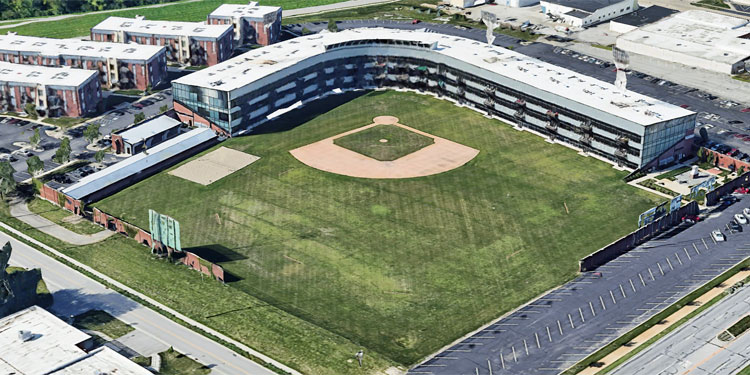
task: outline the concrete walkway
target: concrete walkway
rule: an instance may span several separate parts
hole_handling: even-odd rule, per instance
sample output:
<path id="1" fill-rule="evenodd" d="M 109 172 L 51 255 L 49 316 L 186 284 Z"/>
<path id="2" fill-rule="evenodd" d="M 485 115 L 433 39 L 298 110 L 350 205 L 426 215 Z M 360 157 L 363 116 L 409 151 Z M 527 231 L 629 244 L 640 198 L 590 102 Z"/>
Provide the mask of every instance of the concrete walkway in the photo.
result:
<path id="1" fill-rule="evenodd" d="M 113 231 L 105 230 L 92 235 L 82 235 L 69 230 L 49 220 L 30 211 L 26 203 L 18 200 L 10 204 L 10 214 L 14 217 L 36 229 L 44 233 L 54 237 L 62 241 L 75 245 L 87 245 L 99 242 L 115 234 Z"/>

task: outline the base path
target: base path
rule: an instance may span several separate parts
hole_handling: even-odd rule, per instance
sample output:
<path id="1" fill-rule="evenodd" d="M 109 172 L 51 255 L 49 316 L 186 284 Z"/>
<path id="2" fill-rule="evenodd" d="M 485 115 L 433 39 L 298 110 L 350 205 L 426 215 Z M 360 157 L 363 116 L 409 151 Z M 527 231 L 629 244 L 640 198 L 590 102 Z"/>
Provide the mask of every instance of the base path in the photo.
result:
<path id="1" fill-rule="evenodd" d="M 10 205 L 10 214 L 17 219 L 42 232 L 65 242 L 75 245 L 87 245 L 99 242 L 115 234 L 115 232 L 107 230 L 103 230 L 92 235 L 82 235 L 69 230 L 29 210 L 26 202 L 16 201 Z"/>
<path id="2" fill-rule="evenodd" d="M 353 177 L 386 179 L 409 178 L 427 176 L 445 172 L 462 166 L 478 155 L 479 150 L 408 127 L 398 123 L 398 118 L 390 116 L 375 117 L 372 124 L 349 131 L 290 151 L 293 156 L 301 162 L 311 167 L 329 172 Z M 335 139 L 382 124 L 390 124 L 434 139 L 434 143 L 419 150 L 395 160 L 391 161 L 380 161 L 347 149 L 334 144 Z"/>

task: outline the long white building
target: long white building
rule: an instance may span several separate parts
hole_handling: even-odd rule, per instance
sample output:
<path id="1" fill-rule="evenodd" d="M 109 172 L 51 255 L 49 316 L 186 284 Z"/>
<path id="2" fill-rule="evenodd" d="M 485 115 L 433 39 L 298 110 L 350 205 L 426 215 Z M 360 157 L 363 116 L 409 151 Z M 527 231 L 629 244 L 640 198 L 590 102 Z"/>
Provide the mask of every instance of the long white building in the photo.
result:
<path id="1" fill-rule="evenodd" d="M 540 3 L 542 13 L 558 18 L 570 25 L 576 27 L 585 27 L 592 26 L 629 13 L 638 9 L 638 4 L 637 0 L 542 0 Z"/>
<path id="2" fill-rule="evenodd" d="M 642 55 L 657 59 L 726 74 L 734 74 L 744 71 L 750 71 L 750 20 L 699 10 L 691 10 L 678 13 L 670 17 L 626 33 L 617 38 L 616 46 L 628 52 Z"/>
<path id="3" fill-rule="evenodd" d="M 419 31 L 368 28 L 305 36 L 251 51 L 220 64 L 183 77 L 173 82 L 175 109 L 182 122 L 209 127 L 228 135 L 236 134 L 264 123 L 276 112 L 326 95 L 332 91 L 385 87 L 409 89 L 442 97 L 544 135 L 559 142 L 584 150 L 621 165 L 634 168 L 666 163 L 690 154 L 696 114 L 690 111 L 634 92 L 618 90 L 614 85 L 502 48 L 463 38 Z"/>

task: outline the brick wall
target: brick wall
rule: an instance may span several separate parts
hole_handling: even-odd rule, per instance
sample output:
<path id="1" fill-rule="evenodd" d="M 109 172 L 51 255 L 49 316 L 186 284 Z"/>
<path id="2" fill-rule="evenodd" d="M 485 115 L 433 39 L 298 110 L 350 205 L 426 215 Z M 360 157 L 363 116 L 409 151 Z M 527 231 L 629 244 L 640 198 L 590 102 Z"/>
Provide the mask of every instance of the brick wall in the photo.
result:
<path id="1" fill-rule="evenodd" d="M 217 132 L 226 136 L 232 136 L 227 131 L 211 122 L 211 121 L 205 118 L 194 112 L 180 103 L 173 101 L 174 109 L 177 116 L 180 121 L 191 126 L 203 126 L 208 127 Z"/>
<path id="2" fill-rule="evenodd" d="M 704 152 L 708 153 L 713 154 L 714 158 L 714 165 L 722 168 L 729 169 L 733 167 L 736 172 L 740 167 L 744 167 L 744 171 L 750 171 L 750 163 L 744 161 L 738 160 L 728 155 L 713 151 L 709 149 L 703 148 Z"/>

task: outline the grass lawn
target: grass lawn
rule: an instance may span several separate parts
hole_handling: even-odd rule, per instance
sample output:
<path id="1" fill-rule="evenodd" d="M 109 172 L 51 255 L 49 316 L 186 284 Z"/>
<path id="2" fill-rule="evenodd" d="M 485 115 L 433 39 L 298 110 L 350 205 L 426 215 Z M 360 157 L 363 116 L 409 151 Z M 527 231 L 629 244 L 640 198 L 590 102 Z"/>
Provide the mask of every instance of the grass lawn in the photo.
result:
<path id="1" fill-rule="evenodd" d="M 149 207 L 180 220 L 183 247 L 223 266 L 235 278 L 221 294 L 256 299 L 364 347 L 397 363 L 410 365 L 457 338 L 576 275 L 580 258 L 635 229 L 638 214 L 664 199 L 622 183 L 626 173 L 593 158 L 584 158 L 564 146 L 548 144 L 541 138 L 444 101 L 416 94 L 387 91 L 369 93 L 316 117 L 302 125 L 279 131 L 260 129 L 257 135 L 229 139 L 221 145 L 261 156 L 256 163 L 205 187 L 163 172 L 92 205 L 146 229 Z M 327 173 L 305 166 L 290 155 L 289 150 L 365 125 L 378 115 L 393 115 L 409 126 L 480 150 L 480 154 L 465 166 L 446 173 L 421 178 L 393 180 L 359 179 Z M 210 308 L 211 321 L 231 319 L 235 322 L 221 329 L 233 335 L 258 336 L 249 326 L 273 327 L 273 323 L 236 318 L 256 309 L 236 310 L 244 304 L 234 300 L 227 306 Z M 117 278 L 136 272 L 147 275 L 137 282 L 163 287 L 159 271 L 116 265 Z M 316 113 L 317 101 L 306 106 L 305 113 Z M 222 301 L 218 296 L 209 296 L 210 301 Z M 354 352 L 338 354 L 350 359 Z"/>
<path id="2" fill-rule="evenodd" d="M 212 371 L 208 368 L 180 353 L 171 348 L 166 351 L 158 354 L 161 358 L 162 362 L 159 374 L 164 375 L 207 375 Z"/>
<path id="3" fill-rule="evenodd" d="M 97 14 L 83 14 L 51 22 L 37 22 L 6 29 L 2 32 L 11 31 L 16 32 L 20 35 L 40 36 L 58 38 L 70 38 L 90 35 L 90 28 L 111 16 L 126 17 L 132 18 L 136 15 L 144 15 L 147 19 L 158 20 L 199 21 L 205 21 L 208 14 L 223 3 L 247 4 L 248 0 L 203 0 L 195 2 L 183 3 L 160 7 L 143 9 L 126 9 Z M 337 3 L 345 0 L 267 0 L 260 1 L 260 5 L 272 5 L 281 6 L 285 9 L 289 9 Z"/>
<path id="4" fill-rule="evenodd" d="M 677 168 L 666 172 L 656 176 L 655 178 L 656 180 L 667 179 L 673 181 L 675 181 L 677 176 L 692 169 L 692 167 L 690 166 L 682 166 L 684 167 Z"/>
<path id="5" fill-rule="evenodd" d="M 700 0 L 700 1 L 693 3 L 690 4 L 692 5 L 701 6 L 711 8 L 721 8 L 728 9 L 731 7 L 722 0 Z"/>
<path id="6" fill-rule="evenodd" d="M 380 161 L 390 161 L 395 160 L 419 150 L 435 142 L 432 138 L 422 135 L 394 125 L 377 125 L 372 127 L 334 140 L 334 144 Z"/>
<path id="7" fill-rule="evenodd" d="M 97 233 L 103 230 L 103 228 L 87 220 L 81 220 L 77 222 L 71 222 L 63 220 L 74 215 L 69 211 L 64 210 L 58 206 L 41 199 L 35 199 L 28 203 L 29 209 L 33 212 L 76 233 L 87 235 Z"/>
<path id="8" fill-rule="evenodd" d="M 46 118 L 42 120 L 42 122 L 53 125 L 58 126 L 64 129 L 72 127 L 81 123 L 87 120 L 86 118 L 68 117 L 58 117 L 54 118 Z"/>
<path id="9" fill-rule="evenodd" d="M 104 311 L 98 310 L 90 310 L 86 312 L 75 316 L 73 325 L 78 328 L 96 331 L 103 333 L 113 339 L 116 339 L 125 335 L 133 331 L 135 329 L 127 324 L 126 324 Z"/>
<path id="10" fill-rule="evenodd" d="M 750 328 L 750 315 L 744 317 L 727 329 L 727 331 L 735 337 L 739 336 Z"/>

